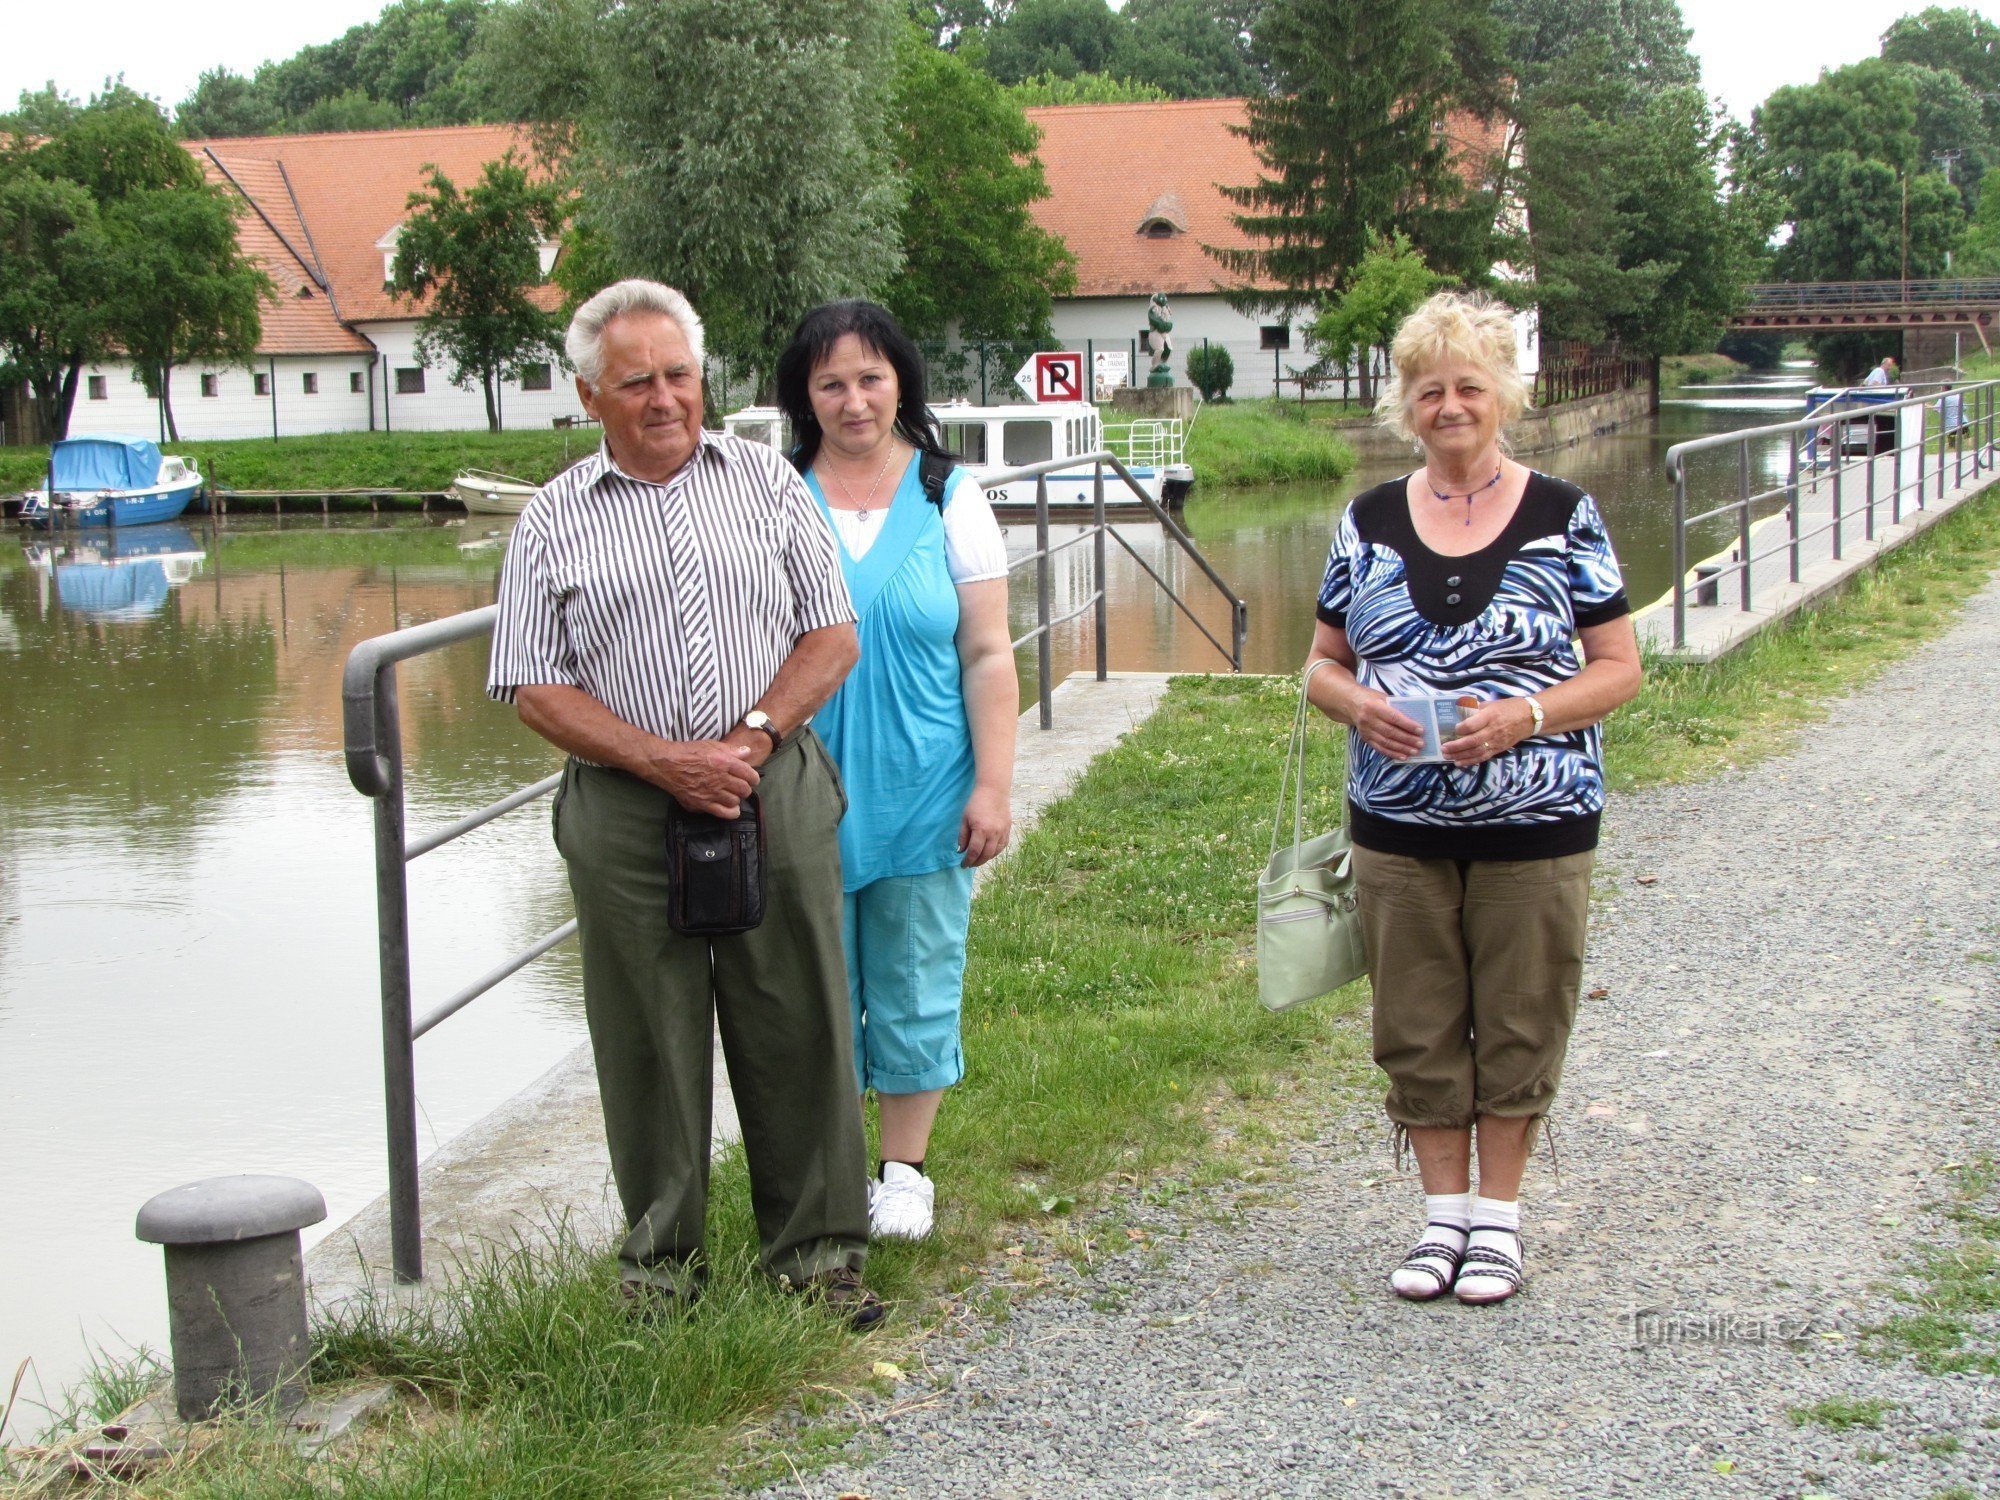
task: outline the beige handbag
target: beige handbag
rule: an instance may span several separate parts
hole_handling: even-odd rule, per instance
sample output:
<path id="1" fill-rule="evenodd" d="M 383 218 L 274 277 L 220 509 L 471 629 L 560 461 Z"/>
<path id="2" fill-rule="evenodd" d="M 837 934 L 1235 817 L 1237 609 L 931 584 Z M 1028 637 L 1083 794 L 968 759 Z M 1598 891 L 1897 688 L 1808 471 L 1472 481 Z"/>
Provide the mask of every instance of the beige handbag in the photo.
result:
<path id="1" fill-rule="evenodd" d="M 1287 755 L 1267 866 L 1258 882 L 1257 954 L 1260 1001 L 1276 1012 L 1334 991 L 1367 972 L 1347 825 L 1347 797 L 1341 797 L 1341 824 L 1335 830 L 1309 839 L 1305 838 L 1306 758 L 1312 709 L 1307 695 L 1312 671 L 1327 663 L 1323 659 L 1305 674 Z M 1288 801 L 1292 810 L 1293 840 L 1289 848 L 1279 845 Z"/>

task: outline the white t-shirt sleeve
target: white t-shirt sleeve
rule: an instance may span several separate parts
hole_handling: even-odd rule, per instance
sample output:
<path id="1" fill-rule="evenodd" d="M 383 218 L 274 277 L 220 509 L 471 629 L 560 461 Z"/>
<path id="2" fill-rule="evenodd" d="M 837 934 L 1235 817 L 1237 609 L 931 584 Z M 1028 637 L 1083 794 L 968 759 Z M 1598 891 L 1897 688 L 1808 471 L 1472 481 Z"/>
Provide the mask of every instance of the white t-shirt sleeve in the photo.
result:
<path id="1" fill-rule="evenodd" d="M 948 571 L 954 585 L 1004 578 L 1008 572 L 1005 545 L 1001 529 L 983 488 L 967 469 L 954 469 L 942 512 Z"/>

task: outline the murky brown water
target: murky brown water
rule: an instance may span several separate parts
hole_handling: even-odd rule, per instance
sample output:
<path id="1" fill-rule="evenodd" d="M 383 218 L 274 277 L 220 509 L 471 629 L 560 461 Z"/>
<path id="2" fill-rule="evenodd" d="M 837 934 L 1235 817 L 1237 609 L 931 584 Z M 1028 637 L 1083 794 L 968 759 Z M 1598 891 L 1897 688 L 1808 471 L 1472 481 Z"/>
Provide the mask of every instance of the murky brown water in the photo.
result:
<path id="1" fill-rule="evenodd" d="M 89 1346 L 166 1342 L 160 1254 L 131 1236 L 135 1210 L 153 1192 L 205 1175 L 242 1171 L 296 1173 L 321 1187 L 336 1223 L 378 1194 L 384 1182 L 369 812 L 346 781 L 340 754 L 339 677 L 348 650 L 368 635 L 490 602 L 500 561 L 498 539 L 466 549 L 483 525 L 246 523 L 156 528 L 62 558 L 7 537 L 0 548 L 0 1197 L 0 1386 L 24 1357 L 35 1360 L 11 1431 L 32 1435 L 42 1419 L 28 1403 L 76 1378 Z M 417 862 L 411 878 L 418 1009 L 568 917 L 567 891 L 538 806 Z M 1247 667 L 1284 672 L 1303 658 L 1331 527 L 1348 493 L 1385 475 L 1362 473 L 1336 489 L 1300 486 L 1197 497 L 1187 515 L 1195 539 L 1250 604 Z M 436 1031 L 417 1048 L 424 1148 L 431 1149 L 528 1082 L 582 1035 L 573 952 L 559 949 Z M 471 647 L 402 669 L 412 829 L 428 827 L 547 773 L 557 757 L 482 694 L 484 652 Z M 1664 445 L 1686 435 L 1780 419 L 1780 412 L 1670 407 L 1656 430 L 1604 438 L 1534 462 L 1588 486 L 1602 501 L 1639 602 L 1666 587 Z M 1220 661 L 1127 557 L 1113 551 L 1111 666 L 1210 670 Z M 1130 529 L 1135 547 L 1185 588 L 1201 617 L 1227 639 L 1227 615 L 1145 527 Z M 1055 571 L 1058 612 L 1088 594 L 1087 548 L 1073 549 Z M 1057 677 L 1090 661 L 1089 616 L 1057 633 Z M 1032 572 L 1015 586 L 1016 633 L 1033 624 Z M 1009 536 L 1018 553 L 1032 546 L 1030 526 Z"/>

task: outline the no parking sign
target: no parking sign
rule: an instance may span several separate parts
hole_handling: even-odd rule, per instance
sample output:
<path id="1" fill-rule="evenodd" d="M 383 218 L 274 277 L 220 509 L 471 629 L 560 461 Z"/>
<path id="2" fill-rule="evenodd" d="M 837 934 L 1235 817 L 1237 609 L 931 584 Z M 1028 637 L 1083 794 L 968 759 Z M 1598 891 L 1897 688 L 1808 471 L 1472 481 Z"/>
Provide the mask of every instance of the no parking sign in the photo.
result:
<path id="1" fill-rule="evenodd" d="M 1013 377 L 1018 387 L 1036 403 L 1083 401 L 1087 399 L 1083 354 L 1071 351 L 1035 353 Z"/>

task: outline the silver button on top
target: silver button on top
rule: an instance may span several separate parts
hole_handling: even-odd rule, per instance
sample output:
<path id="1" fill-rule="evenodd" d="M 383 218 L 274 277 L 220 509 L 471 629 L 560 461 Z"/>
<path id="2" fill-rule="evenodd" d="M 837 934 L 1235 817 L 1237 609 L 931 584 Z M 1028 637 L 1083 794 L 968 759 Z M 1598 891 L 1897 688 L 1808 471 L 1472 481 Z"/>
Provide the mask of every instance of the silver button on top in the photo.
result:
<path id="1" fill-rule="evenodd" d="M 1457 587 L 1461 584 L 1462 580 L 1460 576 L 1454 575 L 1447 578 L 1446 583 L 1451 587 Z"/>
<path id="2" fill-rule="evenodd" d="M 1454 592 L 1447 594 L 1446 599 L 1447 604 L 1452 605 L 1458 605 L 1461 601 L 1461 597 L 1459 593 Z"/>

